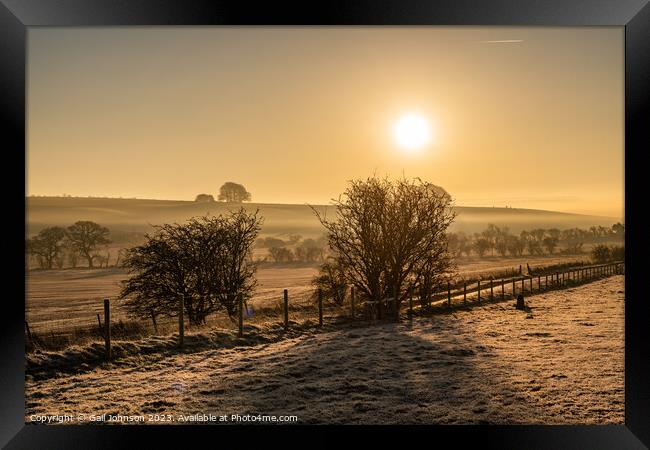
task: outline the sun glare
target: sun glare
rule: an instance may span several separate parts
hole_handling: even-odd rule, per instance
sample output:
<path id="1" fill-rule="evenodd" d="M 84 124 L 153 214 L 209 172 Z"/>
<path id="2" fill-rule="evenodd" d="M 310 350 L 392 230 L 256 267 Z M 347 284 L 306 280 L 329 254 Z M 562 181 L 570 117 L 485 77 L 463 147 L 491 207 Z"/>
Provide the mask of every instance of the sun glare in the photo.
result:
<path id="1" fill-rule="evenodd" d="M 403 115 L 395 124 L 394 129 L 394 137 L 398 145 L 403 149 L 409 151 L 414 151 L 422 149 L 431 140 L 431 127 L 427 120 L 422 116 L 415 114 Z"/>

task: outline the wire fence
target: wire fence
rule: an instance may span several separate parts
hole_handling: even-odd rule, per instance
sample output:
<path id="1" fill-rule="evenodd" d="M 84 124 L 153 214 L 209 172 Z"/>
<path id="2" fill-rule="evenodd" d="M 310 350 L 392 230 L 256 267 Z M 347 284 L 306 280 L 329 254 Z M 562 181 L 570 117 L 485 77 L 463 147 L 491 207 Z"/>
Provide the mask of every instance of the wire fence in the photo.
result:
<path id="1" fill-rule="evenodd" d="M 601 278 L 625 273 L 625 264 L 621 261 L 602 264 L 589 264 L 581 263 L 572 266 L 544 267 L 531 270 L 526 274 L 503 277 L 501 273 L 469 279 L 457 278 L 448 280 L 447 286 L 430 295 L 422 296 L 408 288 L 396 303 L 395 298 L 387 298 L 377 301 L 363 300 L 352 288 L 341 305 L 324 297 L 321 291 L 302 289 L 294 295 L 285 289 L 273 300 L 246 303 L 242 298 L 237 317 L 230 317 L 222 311 L 209 315 L 204 323 L 198 326 L 188 323 L 180 313 L 169 316 L 153 316 L 148 320 L 130 318 L 118 300 L 92 303 L 84 309 L 76 309 L 60 319 L 30 323 L 25 321 L 27 349 L 60 349 L 71 345 L 100 340 L 108 342 L 112 339 L 129 340 L 155 335 L 167 335 L 178 333 L 181 343 L 185 331 L 199 331 L 215 327 L 236 330 L 240 336 L 244 334 L 246 325 L 278 324 L 287 329 L 296 323 L 312 323 L 316 326 L 341 320 L 368 321 L 372 323 L 387 317 L 392 313 L 398 317 L 405 312 L 409 316 L 429 312 L 436 308 L 447 308 L 515 298 L 519 295 L 530 295 L 575 286 Z"/>

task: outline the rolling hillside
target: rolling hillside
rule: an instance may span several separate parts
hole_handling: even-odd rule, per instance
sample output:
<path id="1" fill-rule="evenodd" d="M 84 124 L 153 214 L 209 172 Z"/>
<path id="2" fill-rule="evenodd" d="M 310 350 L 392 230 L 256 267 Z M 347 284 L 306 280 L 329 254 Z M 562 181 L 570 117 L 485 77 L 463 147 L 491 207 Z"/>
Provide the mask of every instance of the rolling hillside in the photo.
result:
<path id="1" fill-rule="evenodd" d="M 91 220 L 107 226 L 113 230 L 139 232 L 149 231 L 153 225 L 171 222 L 181 222 L 193 216 L 208 214 L 218 215 L 239 206 L 223 203 L 199 203 L 191 201 L 176 201 L 162 200 L 65 197 L 26 197 L 26 206 L 28 231 L 30 235 L 37 232 L 45 226 L 58 225 L 66 226 L 78 220 Z M 524 229 L 541 228 L 570 228 L 574 227 L 587 228 L 594 225 L 610 226 L 619 220 L 609 217 L 593 216 L 527 209 L 478 207 L 469 207 L 457 206 L 455 209 L 458 215 L 451 231 L 463 231 L 471 233 L 482 230 L 489 222 L 499 226 L 507 225 L 515 234 Z M 266 235 L 277 235 L 296 233 L 306 236 L 320 235 L 324 230 L 308 205 L 290 204 L 270 204 L 248 203 L 243 206 L 248 210 L 259 209 L 265 220 L 262 231 Z M 335 216 L 334 206 L 316 205 L 317 209 L 331 217 Z"/>

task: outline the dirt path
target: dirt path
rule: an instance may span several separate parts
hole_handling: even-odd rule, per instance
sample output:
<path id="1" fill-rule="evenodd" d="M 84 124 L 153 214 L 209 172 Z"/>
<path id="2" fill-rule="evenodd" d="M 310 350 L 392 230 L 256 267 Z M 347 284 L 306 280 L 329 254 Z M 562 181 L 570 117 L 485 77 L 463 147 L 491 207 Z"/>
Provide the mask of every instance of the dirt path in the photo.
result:
<path id="1" fill-rule="evenodd" d="M 299 423 L 465 423 L 622 424 L 624 419 L 624 311 L 623 276 L 616 276 L 578 287 L 527 298 L 531 312 L 518 311 L 507 302 L 394 324 L 307 334 L 280 342 L 239 349 L 215 349 L 192 354 L 180 355 L 128 367 L 100 369 L 84 374 L 27 382 L 27 422 L 32 414 L 62 415 L 114 413 L 125 415 L 164 413 L 177 418 L 179 414 L 242 414 L 297 415 Z"/>

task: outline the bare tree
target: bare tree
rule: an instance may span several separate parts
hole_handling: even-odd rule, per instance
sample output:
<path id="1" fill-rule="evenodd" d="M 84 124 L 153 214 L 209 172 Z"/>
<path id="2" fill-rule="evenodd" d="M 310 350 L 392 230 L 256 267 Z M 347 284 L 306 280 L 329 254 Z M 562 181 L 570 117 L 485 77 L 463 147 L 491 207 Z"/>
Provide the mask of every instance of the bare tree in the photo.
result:
<path id="1" fill-rule="evenodd" d="M 120 295 L 125 301 L 126 308 L 133 316 L 146 317 L 159 315 L 174 316 L 178 314 L 178 304 L 182 298 L 190 324 L 202 324 L 209 314 L 222 309 L 233 319 L 236 314 L 238 305 L 237 298 L 240 293 L 245 299 L 249 299 L 257 282 L 254 277 L 255 267 L 250 257 L 252 246 L 259 231 L 262 220 L 257 211 L 249 214 L 242 209 L 227 216 L 193 218 L 185 224 L 167 224 L 156 227 L 155 234 L 146 236 L 146 242 L 129 250 L 124 262 L 131 276 L 124 284 Z"/>
<path id="2" fill-rule="evenodd" d="M 295 248 L 294 253 L 298 261 L 305 262 L 314 262 L 322 260 L 324 256 L 324 250 L 323 246 L 318 244 L 316 240 L 310 238 L 306 239 Z"/>
<path id="3" fill-rule="evenodd" d="M 93 260 L 97 257 L 93 253 L 99 245 L 104 245 L 110 243 L 108 237 L 109 233 L 109 229 L 91 221 L 79 221 L 67 228 L 67 238 L 71 248 L 88 261 L 88 266 L 93 269 Z"/>
<path id="4" fill-rule="evenodd" d="M 619 222 L 613 225 L 612 226 L 612 230 L 615 235 L 620 236 L 624 236 L 625 232 L 625 225 Z"/>
<path id="5" fill-rule="evenodd" d="M 473 247 L 476 252 L 480 258 L 483 258 L 488 250 L 489 250 L 491 246 L 489 241 L 487 238 L 481 237 L 477 237 L 475 241 L 474 242 Z"/>
<path id="6" fill-rule="evenodd" d="M 500 256 L 504 257 L 507 255 L 508 247 L 508 237 L 510 236 L 508 227 L 504 227 L 499 229 L 497 234 L 495 244 L 495 248 Z"/>
<path id="7" fill-rule="evenodd" d="M 40 262 L 42 268 L 48 269 L 52 269 L 53 265 L 61 260 L 61 253 L 64 248 L 66 232 L 62 227 L 55 226 L 45 228 L 36 235 L 27 241 L 27 249 L 29 253 L 35 256 Z"/>
<path id="8" fill-rule="evenodd" d="M 553 236 L 549 236 L 545 238 L 544 237 L 543 244 L 546 249 L 547 249 L 548 253 L 552 255 L 554 251 L 557 246 L 559 241 L 558 237 Z"/>
<path id="9" fill-rule="evenodd" d="M 394 297 L 393 312 L 398 314 L 400 302 L 407 296 L 406 286 L 416 288 L 422 283 L 423 271 L 427 261 L 434 260 L 447 251 L 447 229 L 456 215 L 451 209 L 451 198 L 444 190 L 430 183 L 417 179 L 413 180 L 401 179 L 392 182 L 387 179 L 372 177 L 365 180 L 354 180 L 336 202 L 337 210 L 336 220 L 328 220 L 314 208 L 312 209 L 328 232 L 328 242 L 348 280 L 361 295 L 372 301 L 380 301 L 388 297 Z M 427 276 L 444 277 L 449 265 L 436 266 L 435 272 L 428 272 Z M 382 303 L 379 302 L 379 318 L 383 315 Z"/>
<path id="10" fill-rule="evenodd" d="M 519 237 L 510 235 L 507 239 L 507 246 L 508 250 L 512 256 L 521 256 L 525 248 L 525 244 Z"/>

